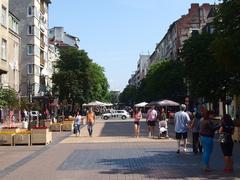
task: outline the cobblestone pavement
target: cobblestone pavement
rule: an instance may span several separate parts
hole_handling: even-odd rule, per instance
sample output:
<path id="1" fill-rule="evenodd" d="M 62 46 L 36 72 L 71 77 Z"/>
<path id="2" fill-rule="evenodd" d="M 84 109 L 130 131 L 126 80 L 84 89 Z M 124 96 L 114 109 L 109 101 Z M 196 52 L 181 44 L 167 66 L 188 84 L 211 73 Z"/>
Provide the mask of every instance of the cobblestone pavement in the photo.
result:
<path id="1" fill-rule="evenodd" d="M 233 174 L 225 174 L 222 169 L 224 165 L 222 156 L 219 145 L 215 142 L 214 151 L 211 160 L 211 166 L 213 171 L 209 173 L 203 173 L 201 170 L 201 156 L 192 154 L 191 152 L 176 154 L 176 141 L 172 138 L 168 139 L 146 138 L 147 133 L 145 123 L 142 123 L 142 135 L 139 139 L 133 138 L 133 126 L 132 122 L 126 121 L 98 121 L 94 127 L 94 137 L 88 137 L 86 128 L 83 128 L 80 137 L 70 136 L 66 133 L 60 135 L 55 139 L 53 144 L 43 147 L 32 147 L 33 152 L 29 152 L 26 154 L 19 156 L 19 161 L 1 167 L 0 174 L 0 179 L 9 180 L 23 179 L 26 180 L 30 179 L 41 180 L 49 179 L 72 180 L 81 180 L 132 179 L 187 179 L 240 179 L 240 146 L 237 142 L 234 148 L 235 170 Z M 174 135 L 171 126 L 170 131 L 170 137 Z M 18 147 L 2 147 L 5 148 L 20 148 Z M 16 166 L 20 162 L 22 162 L 20 166 Z M 23 152 L 25 147 L 21 147 Z"/>

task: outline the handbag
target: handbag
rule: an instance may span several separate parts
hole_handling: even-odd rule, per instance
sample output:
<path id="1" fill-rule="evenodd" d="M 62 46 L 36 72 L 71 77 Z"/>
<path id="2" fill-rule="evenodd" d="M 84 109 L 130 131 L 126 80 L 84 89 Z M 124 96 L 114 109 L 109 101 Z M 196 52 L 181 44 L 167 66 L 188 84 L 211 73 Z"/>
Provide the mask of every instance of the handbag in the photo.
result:
<path id="1" fill-rule="evenodd" d="M 227 134 L 223 132 L 224 133 L 220 133 L 219 135 L 218 142 L 221 143 L 226 143 L 227 139 Z"/>
<path id="2" fill-rule="evenodd" d="M 75 124 L 74 123 L 73 134 L 77 134 L 77 125 Z"/>
<path id="3" fill-rule="evenodd" d="M 223 132 L 219 134 L 218 142 L 223 143 L 223 144 L 230 143 L 232 141 L 231 136 L 232 135 L 224 132 Z"/>

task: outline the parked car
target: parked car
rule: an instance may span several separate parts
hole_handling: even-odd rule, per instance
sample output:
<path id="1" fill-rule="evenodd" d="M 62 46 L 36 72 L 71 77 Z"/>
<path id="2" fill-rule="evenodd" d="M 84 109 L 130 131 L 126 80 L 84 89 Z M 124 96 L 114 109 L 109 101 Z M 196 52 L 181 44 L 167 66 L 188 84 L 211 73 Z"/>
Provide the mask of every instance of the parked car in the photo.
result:
<path id="1" fill-rule="evenodd" d="M 38 117 L 40 115 L 38 111 L 30 111 L 30 116 L 33 117 Z"/>
<path id="2" fill-rule="evenodd" d="M 106 120 L 110 118 L 119 118 L 123 119 L 130 118 L 130 117 L 129 113 L 125 110 L 115 110 L 111 111 L 112 112 L 102 114 L 101 118 Z"/>

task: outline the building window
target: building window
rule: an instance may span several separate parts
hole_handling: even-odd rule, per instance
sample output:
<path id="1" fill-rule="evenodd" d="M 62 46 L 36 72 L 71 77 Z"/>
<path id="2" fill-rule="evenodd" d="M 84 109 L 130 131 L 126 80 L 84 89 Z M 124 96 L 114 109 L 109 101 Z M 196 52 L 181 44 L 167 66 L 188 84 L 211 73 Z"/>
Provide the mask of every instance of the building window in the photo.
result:
<path id="1" fill-rule="evenodd" d="M 27 31 L 28 35 L 33 35 L 34 33 L 34 25 L 28 25 Z"/>
<path id="2" fill-rule="evenodd" d="M 7 11 L 6 7 L 2 6 L 1 19 L 1 24 L 5 26 L 7 26 Z"/>
<path id="3" fill-rule="evenodd" d="M 33 6 L 29 6 L 27 10 L 28 17 L 29 16 L 33 16 L 34 14 L 34 7 Z"/>
<path id="4" fill-rule="evenodd" d="M 19 33 L 18 28 L 18 24 L 17 20 L 13 17 L 10 17 L 9 20 L 9 28 L 13 31 L 18 34 Z"/>
<path id="5" fill-rule="evenodd" d="M 34 74 L 34 64 L 28 64 L 27 67 L 27 73 L 30 74 Z"/>
<path id="6" fill-rule="evenodd" d="M 34 51 L 34 45 L 30 44 L 28 45 L 27 46 L 27 54 L 29 55 L 33 55 Z"/>
<path id="7" fill-rule="evenodd" d="M 7 41 L 4 39 L 2 39 L 1 46 L 1 57 L 3 60 L 7 60 Z"/>

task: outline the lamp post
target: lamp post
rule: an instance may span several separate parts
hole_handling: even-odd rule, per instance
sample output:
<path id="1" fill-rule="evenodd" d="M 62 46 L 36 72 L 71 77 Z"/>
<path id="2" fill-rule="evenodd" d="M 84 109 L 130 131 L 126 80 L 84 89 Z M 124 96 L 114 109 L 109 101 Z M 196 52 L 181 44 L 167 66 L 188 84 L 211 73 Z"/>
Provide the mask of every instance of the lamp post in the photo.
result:
<path id="1" fill-rule="evenodd" d="M 22 121 L 21 112 L 21 91 L 19 89 L 18 93 L 19 107 L 19 119 L 18 117 L 20 123 Z"/>

